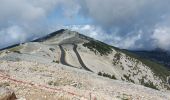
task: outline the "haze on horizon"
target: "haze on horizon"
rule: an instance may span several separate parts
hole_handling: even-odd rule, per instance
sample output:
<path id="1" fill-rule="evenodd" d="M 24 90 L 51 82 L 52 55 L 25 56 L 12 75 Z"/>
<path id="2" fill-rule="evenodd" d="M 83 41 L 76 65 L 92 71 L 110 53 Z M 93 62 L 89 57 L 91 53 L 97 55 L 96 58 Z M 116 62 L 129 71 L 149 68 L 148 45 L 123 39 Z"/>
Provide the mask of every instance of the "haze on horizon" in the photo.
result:
<path id="1" fill-rule="evenodd" d="M 62 28 L 66 28 L 77 31 L 86 35 L 105 42 L 118 47 L 126 49 L 142 49 L 148 50 L 158 48 L 170 50 L 170 8 L 169 4 L 170 0 L 109 0 L 1 0 L 0 3 L 0 48 L 2 48 L 16 43 L 20 43 L 39 37 L 57 30 Z"/>

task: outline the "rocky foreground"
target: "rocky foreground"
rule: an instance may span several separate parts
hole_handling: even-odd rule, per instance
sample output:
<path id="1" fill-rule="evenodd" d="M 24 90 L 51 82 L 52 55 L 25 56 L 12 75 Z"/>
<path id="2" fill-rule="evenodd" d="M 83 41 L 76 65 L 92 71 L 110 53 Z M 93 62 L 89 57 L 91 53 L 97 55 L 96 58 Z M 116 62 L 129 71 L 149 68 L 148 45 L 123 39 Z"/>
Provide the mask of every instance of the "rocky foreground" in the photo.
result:
<path id="1" fill-rule="evenodd" d="M 41 64 L 34 62 L 20 61 L 16 62 L 10 61 L 1 61 L 0 64 L 0 86 L 5 88 L 12 89 L 19 100 L 169 100 L 170 98 L 170 94 L 168 93 L 159 91 L 142 86 L 116 80 L 113 80 L 106 78 L 98 76 L 90 72 L 74 68 L 70 68 L 66 66 L 64 66 L 60 64 Z M 1 100 L 13 100 L 14 96 L 12 95 L 12 99 L 0 99 Z M 9 92 L 11 93 L 13 94 L 13 92 Z"/>
<path id="2" fill-rule="evenodd" d="M 0 87 L 0 100 L 16 100 L 17 99 L 16 96 L 13 91 L 3 87 Z"/>

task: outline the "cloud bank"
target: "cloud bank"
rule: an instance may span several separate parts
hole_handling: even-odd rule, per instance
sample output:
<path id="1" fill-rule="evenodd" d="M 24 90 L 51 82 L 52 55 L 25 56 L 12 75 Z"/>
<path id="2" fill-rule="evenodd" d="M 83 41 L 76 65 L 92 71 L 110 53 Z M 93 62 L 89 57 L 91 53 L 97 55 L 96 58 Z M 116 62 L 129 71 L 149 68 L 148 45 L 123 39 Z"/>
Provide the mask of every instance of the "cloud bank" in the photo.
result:
<path id="1" fill-rule="evenodd" d="M 170 34 L 168 30 L 170 22 L 169 18 L 170 16 L 170 6 L 168 6 L 168 4 L 169 0 L 163 0 L 165 1 L 159 0 L 137 0 L 139 1 L 133 0 L 84 0 L 80 3 L 84 4 L 84 6 L 82 6 L 82 11 L 85 16 L 89 16 L 94 19 L 95 23 L 95 25 L 98 25 L 102 27 L 106 32 L 112 36 L 113 40 L 113 44 L 118 46 L 122 48 L 135 49 L 153 49 L 158 47 L 161 48 L 168 50 L 170 49 L 168 41 L 166 41 L 170 39 L 169 33 Z"/>
<path id="2" fill-rule="evenodd" d="M 4 41 L 0 43 L 0 47 L 6 46 L 7 44 L 11 44 L 17 42 L 22 42 L 39 36 L 51 32 L 61 27 L 58 26 L 64 26 L 67 28 L 66 24 L 68 24 L 67 19 L 69 19 L 73 21 L 71 26 L 69 28 L 73 30 L 79 31 L 85 34 L 108 43 L 113 45 L 119 47 L 127 49 L 148 49 L 161 48 L 166 50 L 170 50 L 170 43 L 167 41 L 170 40 L 169 30 L 170 26 L 170 11 L 169 0 L 134 0 L 68 0 L 22 0 L 0 0 L 0 41 Z M 83 24 L 77 16 L 81 16 L 85 19 L 91 19 L 92 21 L 88 24 Z M 78 19 L 75 26 L 73 19 Z M 57 20 L 58 16 L 64 21 Z M 55 18 L 51 21 L 51 16 Z M 79 26 L 77 22 L 81 23 Z"/>
<path id="3" fill-rule="evenodd" d="M 60 6 L 60 5 L 69 7 L 68 10 L 64 10 L 63 15 L 64 13 L 66 17 L 70 15 L 68 14 L 73 14 L 73 12 L 71 12 L 69 13 L 70 10 L 74 10 L 73 6 L 75 5 L 70 1 L 72 0 L 65 2 L 67 1 L 59 0 L 1 0 L 0 3 L 0 48 L 11 45 L 15 43 L 23 42 L 43 35 L 48 33 L 52 31 L 51 30 L 52 25 L 50 24 L 49 17 L 52 13 L 52 12 L 56 10 L 56 8 Z"/>

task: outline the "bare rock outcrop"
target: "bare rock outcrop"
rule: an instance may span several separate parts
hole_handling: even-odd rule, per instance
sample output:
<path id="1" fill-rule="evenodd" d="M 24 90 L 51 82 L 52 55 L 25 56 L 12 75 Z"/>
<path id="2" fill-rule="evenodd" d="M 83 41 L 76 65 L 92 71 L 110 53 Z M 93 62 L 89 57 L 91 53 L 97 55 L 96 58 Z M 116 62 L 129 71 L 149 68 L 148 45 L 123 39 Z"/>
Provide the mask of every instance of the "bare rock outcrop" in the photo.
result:
<path id="1" fill-rule="evenodd" d="M 12 90 L 2 87 L 0 87 L 0 100 L 16 100 L 16 96 L 14 92 Z"/>

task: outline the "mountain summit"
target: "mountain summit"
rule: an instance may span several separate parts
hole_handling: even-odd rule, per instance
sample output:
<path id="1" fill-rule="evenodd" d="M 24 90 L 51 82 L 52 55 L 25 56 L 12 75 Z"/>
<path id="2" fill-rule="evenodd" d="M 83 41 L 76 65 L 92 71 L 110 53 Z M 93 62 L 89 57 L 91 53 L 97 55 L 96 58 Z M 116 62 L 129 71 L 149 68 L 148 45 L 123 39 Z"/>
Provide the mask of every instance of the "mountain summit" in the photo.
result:
<path id="1" fill-rule="evenodd" d="M 156 63 L 143 59 L 132 53 L 126 50 L 122 50 L 81 34 L 77 32 L 64 29 L 60 30 L 43 37 L 27 43 L 13 47 L 0 51 L 0 72 L 2 83 L 7 83 L 9 88 L 12 88 L 19 98 L 24 97 L 29 100 L 30 99 L 37 99 L 46 100 L 46 99 L 53 100 L 51 99 L 71 100 L 75 98 L 79 100 L 123 100 L 127 99 L 128 100 L 135 99 L 146 100 L 150 99 L 157 100 L 161 99 L 166 100 L 170 100 L 169 88 L 169 84 L 168 82 L 170 73 L 167 69 L 160 65 Z"/>

